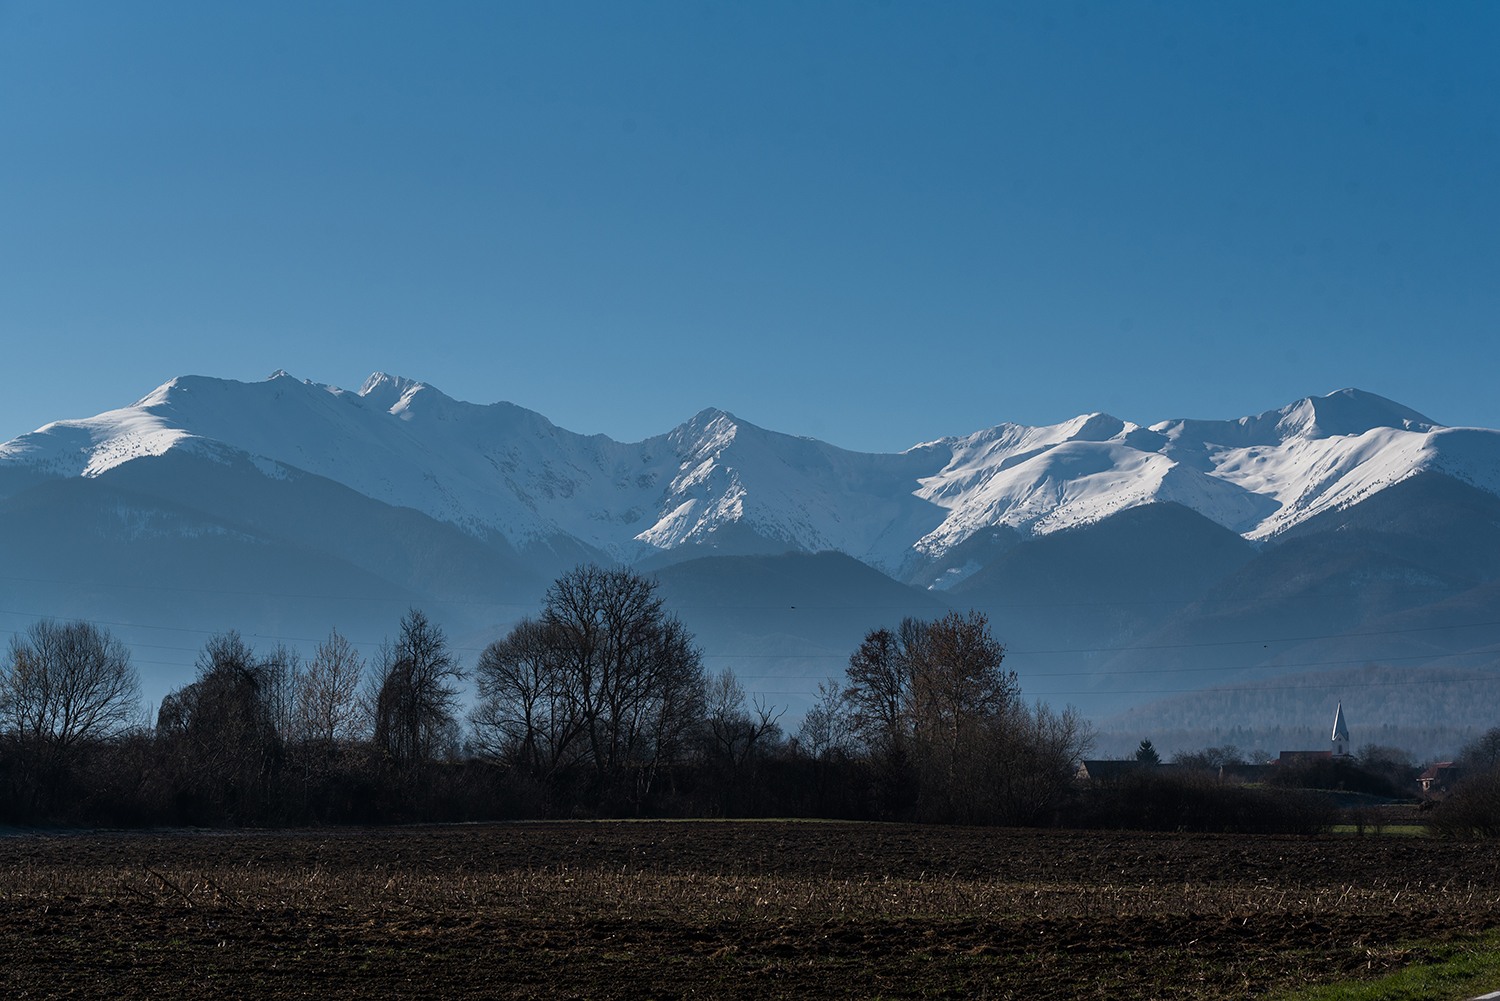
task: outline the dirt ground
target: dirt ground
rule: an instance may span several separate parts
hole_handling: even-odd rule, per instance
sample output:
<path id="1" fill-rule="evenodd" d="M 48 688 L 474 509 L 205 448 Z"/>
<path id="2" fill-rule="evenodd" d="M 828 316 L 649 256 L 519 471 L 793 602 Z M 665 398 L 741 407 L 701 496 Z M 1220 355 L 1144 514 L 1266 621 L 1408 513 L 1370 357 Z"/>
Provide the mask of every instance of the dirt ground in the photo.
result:
<path id="1" fill-rule="evenodd" d="M 1500 853 L 1493 845 L 1392 837 L 1262 837 L 978 829 L 796 822 L 672 823 L 583 822 L 273 833 L 118 833 L 0 838 L 0 993 L 21 997 L 195 997 L 252 991 L 259 997 L 520 997 L 587 998 L 786 997 L 1247 998 L 1316 980 L 1375 975 L 1424 958 L 1413 939 L 1464 940 L 1500 925 Z"/>

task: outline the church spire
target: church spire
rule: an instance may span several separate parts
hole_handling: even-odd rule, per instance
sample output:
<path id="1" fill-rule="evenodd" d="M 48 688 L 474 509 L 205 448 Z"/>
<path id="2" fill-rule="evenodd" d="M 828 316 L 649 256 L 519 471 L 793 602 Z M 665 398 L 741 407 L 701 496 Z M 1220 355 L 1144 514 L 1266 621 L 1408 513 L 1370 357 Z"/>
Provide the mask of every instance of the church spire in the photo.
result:
<path id="1" fill-rule="evenodd" d="M 1334 757 L 1342 757 L 1350 755 L 1350 738 L 1342 710 L 1342 704 L 1340 699 L 1336 713 L 1331 740 L 1332 744 L 1332 753 Z"/>

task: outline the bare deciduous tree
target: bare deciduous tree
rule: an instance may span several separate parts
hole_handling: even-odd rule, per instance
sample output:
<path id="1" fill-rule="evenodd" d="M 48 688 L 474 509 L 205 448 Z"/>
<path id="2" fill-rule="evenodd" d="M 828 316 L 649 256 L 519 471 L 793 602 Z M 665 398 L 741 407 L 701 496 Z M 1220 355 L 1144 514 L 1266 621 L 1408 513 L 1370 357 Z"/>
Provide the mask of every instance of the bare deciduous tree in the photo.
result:
<path id="1" fill-rule="evenodd" d="M 9 662 L 0 674 L 0 712 L 15 735 L 63 754 L 80 743 L 113 736 L 130 724 L 138 701 L 139 679 L 124 645 L 105 630 L 85 621 L 62 623 L 43 618 L 11 640 Z"/>
<path id="2" fill-rule="evenodd" d="M 813 758 L 822 759 L 850 754 L 856 737 L 849 706 L 849 701 L 841 684 L 835 677 L 819 682 L 815 702 L 808 710 L 798 731 L 797 738 L 803 749 Z"/>
<path id="3" fill-rule="evenodd" d="M 1459 759 L 1465 768 L 1471 771 L 1487 771 L 1495 769 L 1500 763 L 1500 726 L 1488 730 L 1462 749 Z"/>
<path id="4" fill-rule="evenodd" d="M 334 629 L 325 641 L 317 647 L 313 658 L 298 677 L 293 712 L 293 729 L 299 738 L 329 747 L 349 742 L 357 737 L 360 727 L 361 713 L 357 698 L 365 661 L 345 638 Z"/>
<path id="5" fill-rule="evenodd" d="M 408 765 L 431 759 L 451 733 L 460 692 L 450 684 L 464 677 L 450 651 L 442 629 L 431 622 L 421 610 L 413 608 L 403 617 L 395 644 L 383 647 L 376 664 L 379 687 L 374 700 L 373 738 L 376 745 L 399 764 Z"/>
<path id="6" fill-rule="evenodd" d="M 982 810 L 1001 823 L 1024 826 L 1038 822 L 1047 808 L 1055 803 L 1073 780 L 1081 760 L 1094 743 L 1094 730 L 1071 705 L 1059 714 L 1040 701 L 1030 709 L 1018 702 L 1013 708 L 1005 725 L 993 729 L 987 759 L 987 773 L 982 789 L 976 790 Z"/>
<path id="7" fill-rule="evenodd" d="M 299 653 L 279 643 L 270 653 L 257 659 L 263 688 L 262 697 L 265 703 L 271 726 L 282 743 L 290 743 L 296 739 L 296 707 L 299 683 L 302 675 Z"/>
<path id="8" fill-rule="evenodd" d="M 518 623 L 504 639 L 492 643 L 482 652 L 475 667 L 478 701 L 470 718 L 477 748 L 486 756 L 511 759 L 535 777 L 546 778 L 577 757 L 579 738 L 585 729 L 580 699 L 569 687 L 570 676 L 561 670 L 563 637 L 545 622 L 527 618 Z"/>
<path id="9" fill-rule="evenodd" d="M 577 703 L 590 758 L 598 773 L 609 773 L 631 761 L 645 760 L 680 736 L 683 723 L 675 710 L 689 701 L 702 682 L 701 654 L 678 619 L 664 612 L 654 581 L 627 569 L 608 569 L 590 565 L 578 567 L 558 579 L 549 589 L 542 619 L 561 646 L 558 665 L 565 677 L 562 690 Z"/>
<path id="10" fill-rule="evenodd" d="M 848 685 L 843 694 L 849 708 L 851 726 L 870 751 L 884 757 L 904 753 L 910 737 L 911 715 L 911 661 L 897 633 L 881 627 L 868 633 L 860 647 L 851 655 L 846 674 Z M 916 620 L 907 619 L 904 632 L 916 632 L 906 625 Z"/>
<path id="11" fill-rule="evenodd" d="M 915 805 L 927 818 L 974 821 L 999 818 L 1015 823 L 1031 822 L 1065 787 L 1082 754 L 1092 743 L 1092 731 L 1071 706 L 1060 715 L 1041 704 L 1030 710 L 1021 701 L 1016 673 L 1001 669 L 1005 648 L 991 634 L 986 617 L 972 610 L 968 615 L 954 612 L 935 622 L 906 618 L 896 630 L 872 629 L 850 659 L 840 703 L 824 697 L 807 718 L 823 729 L 839 715 L 871 756 L 888 813 L 899 816 Z"/>
<path id="12" fill-rule="evenodd" d="M 747 710 L 745 690 L 732 671 L 727 669 L 708 679 L 704 690 L 703 739 L 707 762 L 717 775 L 716 790 L 721 809 L 728 815 L 735 815 L 740 808 L 742 789 L 760 757 L 781 738 L 780 719 L 784 712 L 757 697 Z"/>
<path id="13" fill-rule="evenodd" d="M 930 626 L 924 658 L 913 668 L 912 707 L 916 735 L 927 751 L 937 756 L 952 780 L 960 757 L 989 723 L 1001 717 L 1020 692 L 1014 672 L 1001 672 L 1004 647 L 991 636 L 983 613 L 971 611 L 966 617 L 954 611 Z"/>
<path id="14" fill-rule="evenodd" d="M 778 739 L 780 733 L 779 721 L 785 711 L 769 705 L 759 697 L 755 699 L 750 709 L 746 709 L 746 692 L 732 671 L 727 669 L 709 678 L 705 687 L 704 710 L 704 724 L 711 756 L 728 763 L 736 773 L 768 740 Z"/>
<path id="15" fill-rule="evenodd" d="M 198 657 L 198 679 L 165 697 L 158 710 L 157 738 L 185 782 L 204 803 L 232 818 L 265 810 L 273 795 L 272 778 L 283 756 L 291 658 L 283 648 L 262 659 L 234 630 L 212 636 Z"/>
<path id="16" fill-rule="evenodd" d="M 598 775 L 618 777 L 631 769 L 637 798 L 648 792 L 661 766 L 685 752 L 702 717 L 703 679 L 700 652 L 682 623 L 664 611 L 653 580 L 626 569 L 607 569 L 592 565 L 575 568 L 552 584 L 540 619 L 521 621 L 506 638 L 488 646 L 477 663 L 479 702 L 471 718 L 477 745 L 490 755 L 508 758 L 541 779 L 577 763 Z"/>

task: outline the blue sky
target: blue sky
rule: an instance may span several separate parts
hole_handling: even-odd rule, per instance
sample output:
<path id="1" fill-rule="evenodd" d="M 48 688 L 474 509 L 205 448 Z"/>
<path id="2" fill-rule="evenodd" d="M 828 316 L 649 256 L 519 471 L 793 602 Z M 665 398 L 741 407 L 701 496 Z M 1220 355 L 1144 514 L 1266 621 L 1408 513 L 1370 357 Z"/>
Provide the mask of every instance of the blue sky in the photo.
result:
<path id="1" fill-rule="evenodd" d="M 514 400 L 571 429 L 633 439 L 665 430 L 706 406 L 855 449 L 887 450 L 1008 420 L 1043 424 L 1100 408 L 1132 421 L 1239 416 L 1352 384 L 1393 398 L 1446 423 L 1500 426 L 1500 6 L 1463 4 L 1282 3 L 815 4 L 83 3 L 0 2 L 0 441 L 52 420 L 125 405 L 178 373 L 258 379 L 281 367 L 300 377 L 355 387 L 376 368 L 422 379 L 463 400 Z"/>

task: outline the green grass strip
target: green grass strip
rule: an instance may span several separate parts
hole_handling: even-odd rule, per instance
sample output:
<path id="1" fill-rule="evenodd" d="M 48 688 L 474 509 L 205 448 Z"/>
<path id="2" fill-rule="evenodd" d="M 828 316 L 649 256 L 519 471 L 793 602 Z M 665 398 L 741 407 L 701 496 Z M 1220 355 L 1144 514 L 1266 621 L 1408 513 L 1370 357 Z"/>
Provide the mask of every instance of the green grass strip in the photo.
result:
<path id="1" fill-rule="evenodd" d="M 1428 831 L 1425 825 L 1385 825 L 1377 832 L 1372 824 L 1366 828 L 1366 836 L 1374 836 L 1378 833 L 1381 836 L 1428 837 Z M 1331 827 L 1331 833 L 1355 835 L 1357 831 L 1356 826 L 1351 824 L 1342 824 Z"/>
<path id="2" fill-rule="evenodd" d="M 1500 990 L 1500 938 L 1492 933 L 1467 941 L 1439 943 L 1415 943 L 1413 947 L 1423 947 L 1429 953 L 1428 958 L 1393 974 L 1371 981 L 1338 983 L 1314 987 L 1282 997 L 1281 1001 L 1459 1001 Z"/>

